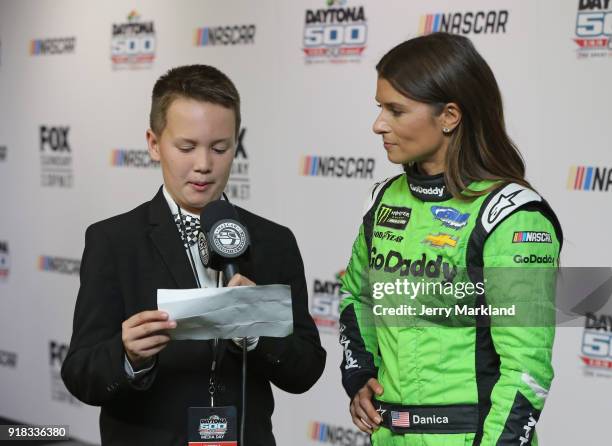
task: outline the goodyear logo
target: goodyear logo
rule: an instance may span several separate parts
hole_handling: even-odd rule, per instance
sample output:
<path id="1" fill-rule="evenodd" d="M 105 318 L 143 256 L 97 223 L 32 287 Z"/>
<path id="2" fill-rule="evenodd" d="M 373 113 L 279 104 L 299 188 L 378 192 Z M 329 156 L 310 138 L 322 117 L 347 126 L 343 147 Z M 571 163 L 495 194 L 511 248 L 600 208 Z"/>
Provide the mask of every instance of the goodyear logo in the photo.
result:
<path id="1" fill-rule="evenodd" d="M 411 214 L 411 208 L 399 207 L 395 207 L 382 204 L 379 209 L 377 214 L 376 223 L 377 226 L 382 226 L 401 230 L 405 229 L 409 221 Z"/>

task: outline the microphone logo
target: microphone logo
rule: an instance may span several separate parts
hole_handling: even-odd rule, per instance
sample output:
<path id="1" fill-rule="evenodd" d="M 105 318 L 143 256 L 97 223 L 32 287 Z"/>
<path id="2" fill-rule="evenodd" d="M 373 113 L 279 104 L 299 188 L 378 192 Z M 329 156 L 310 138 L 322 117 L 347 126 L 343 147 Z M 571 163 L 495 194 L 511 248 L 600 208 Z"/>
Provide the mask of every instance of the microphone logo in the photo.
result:
<path id="1" fill-rule="evenodd" d="M 209 267 L 210 255 L 208 246 L 208 242 L 206 236 L 204 232 L 200 232 L 198 235 L 198 245 L 200 256 L 202 262 L 205 267 Z"/>
<path id="2" fill-rule="evenodd" d="M 210 232 L 212 240 L 211 240 L 213 249 L 223 256 L 231 258 L 237 257 L 243 254 L 247 249 L 249 242 L 247 233 L 244 227 L 235 220 L 222 220 L 213 227 Z"/>

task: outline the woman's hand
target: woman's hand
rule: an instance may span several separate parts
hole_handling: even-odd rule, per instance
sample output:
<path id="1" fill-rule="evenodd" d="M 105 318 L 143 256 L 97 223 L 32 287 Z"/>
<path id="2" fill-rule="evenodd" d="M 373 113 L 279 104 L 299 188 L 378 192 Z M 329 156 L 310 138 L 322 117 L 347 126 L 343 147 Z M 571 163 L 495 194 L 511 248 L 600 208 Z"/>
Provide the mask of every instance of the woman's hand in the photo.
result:
<path id="1" fill-rule="evenodd" d="M 370 378 L 364 387 L 359 390 L 353 399 L 350 405 L 350 411 L 353 423 L 362 431 L 372 435 L 374 430 L 378 429 L 379 425 L 382 421 L 380 414 L 375 409 L 372 403 L 372 398 L 374 394 L 378 396 L 382 395 L 384 389 L 375 378 Z"/>

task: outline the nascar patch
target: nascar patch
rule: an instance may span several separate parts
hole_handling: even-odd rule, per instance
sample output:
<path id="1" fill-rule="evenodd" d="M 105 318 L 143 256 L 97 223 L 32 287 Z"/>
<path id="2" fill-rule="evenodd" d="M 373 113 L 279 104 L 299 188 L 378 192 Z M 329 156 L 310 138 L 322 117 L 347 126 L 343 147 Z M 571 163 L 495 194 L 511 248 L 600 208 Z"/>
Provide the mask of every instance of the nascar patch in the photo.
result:
<path id="1" fill-rule="evenodd" d="M 512 242 L 515 243 L 552 243 L 552 239 L 551 234 L 547 232 L 525 231 L 521 231 L 519 232 L 514 232 Z"/>

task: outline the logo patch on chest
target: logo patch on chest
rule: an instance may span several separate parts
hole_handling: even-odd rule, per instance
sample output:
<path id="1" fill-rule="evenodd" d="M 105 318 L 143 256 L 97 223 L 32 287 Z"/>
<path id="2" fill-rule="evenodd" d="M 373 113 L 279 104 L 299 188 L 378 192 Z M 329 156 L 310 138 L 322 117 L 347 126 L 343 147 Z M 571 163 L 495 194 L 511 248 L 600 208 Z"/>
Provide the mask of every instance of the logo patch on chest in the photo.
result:
<path id="1" fill-rule="evenodd" d="M 376 220 L 376 225 L 401 230 L 405 229 L 409 221 L 412 212 L 411 208 L 389 206 L 384 204 L 382 204 L 378 210 Z"/>
<path id="2" fill-rule="evenodd" d="M 424 243 L 428 244 L 433 247 L 444 247 L 448 246 L 453 248 L 457 246 L 458 241 L 458 237 L 454 237 L 448 234 L 442 233 L 432 234 L 427 235 L 423 242 Z"/>
<path id="3" fill-rule="evenodd" d="M 454 208 L 450 207 L 436 206 L 432 206 L 431 211 L 435 219 L 440 221 L 444 226 L 457 230 L 462 228 L 467 225 L 470 214 L 468 213 L 462 213 L 458 210 Z"/>

